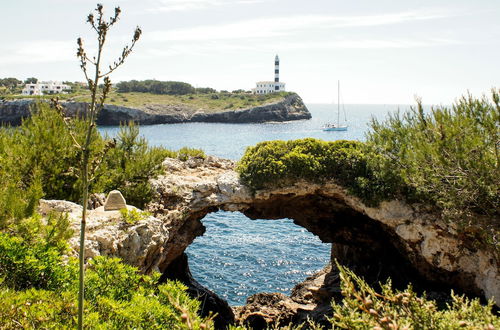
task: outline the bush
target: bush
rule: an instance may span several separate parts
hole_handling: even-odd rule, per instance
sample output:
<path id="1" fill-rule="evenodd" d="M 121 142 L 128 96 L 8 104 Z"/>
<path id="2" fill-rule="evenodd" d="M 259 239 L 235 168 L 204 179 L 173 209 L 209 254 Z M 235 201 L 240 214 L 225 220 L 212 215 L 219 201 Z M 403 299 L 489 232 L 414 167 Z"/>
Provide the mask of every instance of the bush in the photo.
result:
<path id="1" fill-rule="evenodd" d="M 0 329 L 35 328 L 71 328 L 76 326 L 77 267 L 72 260 L 64 265 L 62 255 L 59 250 L 40 241 L 29 241 L 17 236 L 0 233 L 0 301 Z M 152 276 L 141 275 L 136 268 L 124 264 L 116 258 L 97 257 L 89 262 L 86 278 L 86 328 L 112 329 L 139 328 L 157 329 L 212 328 L 212 319 L 202 319 L 196 315 L 201 303 L 187 296 L 184 285 L 174 282 L 158 285 L 159 273 Z"/>
<path id="2" fill-rule="evenodd" d="M 205 153 L 202 150 L 193 148 L 185 147 L 183 147 L 177 151 L 174 157 L 176 157 L 182 161 L 185 161 L 192 157 L 193 158 L 200 158 L 205 159 L 206 157 Z"/>
<path id="3" fill-rule="evenodd" d="M 343 298 L 341 303 L 331 302 L 334 314 L 330 321 L 334 328 L 349 329 L 456 329 L 465 327 L 469 329 L 494 329 L 500 327 L 500 318 L 492 312 L 493 300 L 485 306 L 481 305 L 478 299 L 472 300 L 452 294 L 452 303 L 440 310 L 435 301 L 422 297 L 418 297 L 411 287 L 402 292 L 392 289 L 390 281 L 383 285 L 380 294 L 371 288 L 365 281 L 347 269 L 337 265 L 340 271 L 341 285 L 341 291 Z"/>
<path id="4" fill-rule="evenodd" d="M 72 167 L 80 161 L 80 156 L 74 146 L 74 141 L 60 114 L 46 104 L 39 104 L 33 109 L 34 113 L 30 118 L 25 120 L 19 128 L 13 129 L 0 129 L 0 179 L 2 183 L 0 190 L 0 203 L 2 207 L 0 213 L 0 229 L 5 227 L 13 219 L 20 219 L 32 215 L 40 197 L 78 201 L 78 188 L 81 182 Z M 84 134 L 84 128 L 82 120 L 75 120 L 72 124 L 74 128 L 76 141 L 82 141 Z M 103 148 L 104 142 L 95 129 L 92 139 L 93 146 L 100 152 Z"/>
<path id="5" fill-rule="evenodd" d="M 64 263 L 61 256 L 68 248 L 67 241 L 73 233 L 69 226 L 69 221 L 67 215 L 52 213 L 44 219 L 38 215 L 16 221 L 9 226 L 8 233 L 0 233 L 0 272 L 4 285 L 17 290 L 31 287 L 45 289 L 55 289 L 70 285 L 71 279 L 70 273 L 73 267 L 73 263 Z"/>
<path id="6" fill-rule="evenodd" d="M 360 142 L 343 140 L 331 142 L 309 138 L 293 141 L 271 141 L 259 143 L 254 147 L 248 147 L 237 168 L 243 181 L 255 190 L 277 186 L 285 186 L 299 180 L 321 183 L 333 180 L 349 189 L 352 193 L 360 197 L 368 204 L 373 204 L 389 194 L 389 189 L 370 166 L 364 144 Z"/>
<path id="7" fill-rule="evenodd" d="M 462 235 L 476 247 L 477 243 L 486 244 L 494 248 L 500 253 L 499 239 L 500 235 L 498 219 L 500 215 L 500 160 L 499 147 L 500 97 L 497 91 L 493 90 L 491 99 L 486 98 L 476 99 L 469 95 L 461 98 L 451 107 L 437 107 L 425 112 L 419 100 L 417 107 L 403 114 L 396 113 L 383 122 L 373 120 L 367 142 L 372 154 L 378 156 L 371 159 L 372 165 L 380 170 L 381 176 L 386 182 L 390 182 L 394 190 L 403 190 L 407 199 L 435 205 L 441 212 L 444 219 L 457 223 Z"/>
<path id="8" fill-rule="evenodd" d="M 150 201 L 153 195 L 153 191 L 148 182 L 149 179 L 157 175 L 161 172 L 161 164 L 164 159 L 173 153 L 166 149 L 158 147 L 149 147 L 146 140 L 139 135 L 139 127 L 131 123 L 127 125 L 122 126 L 116 140 L 116 145 L 107 152 L 101 165 L 96 174 L 97 178 L 96 182 L 93 187 L 93 191 L 102 191 L 107 192 L 116 189 L 120 190 L 129 204 L 139 207 L 143 207 L 146 203 Z"/>
<path id="9" fill-rule="evenodd" d="M 0 187 L 0 230 L 6 227 L 16 219 L 21 219 L 32 215 L 40 198 L 69 200 L 76 202 L 80 201 L 78 189 L 81 183 L 75 164 L 80 162 L 81 156 L 74 147 L 74 141 L 70 134 L 68 127 L 59 113 L 45 104 L 38 104 L 31 118 L 25 120 L 18 129 L 0 129 L 0 179 L 2 183 Z M 145 139 L 139 136 L 139 128 L 131 123 L 122 127 L 115 141 L 104 138 L 95 130 L 92 139 L 94 153 L 91 155 L 93 160 L 92 167 L 96 168 L 95 177 L 90 189 L 95 192 L 107 192 L 118 188 L 130 204 L 141 208 L 152 199 L 152 192 L 148 180 L 161 172 L 161 163 L 165 157 L 178 157 L 186 159 L 190 156 L 205 156 L 201 150 L 184 148 L 177 152 L 158 147 L 150 147 Z M 84 135 L 84 121 L 76 118 L 69 123 L 74 129 L 76 140 L 81 142 Z"/>
<path id="10" fill-rule="evenodd" d="M 137 209 L 133 209 L 129 210 L 126 208 L 124 208 L 119 210 L 120 212 L 121 218 L 125 223 L 130 224 L 134 224 L 138 222 L 139 221 L 147 219 L 147 218 L 152 215 L 150 213 L 145 211 L 141 211 Z"/>
<path id="11" fill-rule="evenodd" d="M 466 213 L 471 211 L 491 215 L 500 215 L 500 167 L 499 144 L 500 134 L 498 126 L 500 115 L 499 93 L 492 91 L 492 101 L 486 98 L 476 99 L 470 96 L 460 98 L 452 107 L 436 107 L 426 114 L 419 100 L 417 107 L 402 115 L 397 113 L 384 122 L 372 121 L 372 131 L 368 135 L 368 143 L 376 153 L 382 156 L 379 160 L 382 166 L 397 174 L 405 184 L 413 188 L 420 199 L 428 199 L 444 210 L 455 212 L 462 210 Z"/>

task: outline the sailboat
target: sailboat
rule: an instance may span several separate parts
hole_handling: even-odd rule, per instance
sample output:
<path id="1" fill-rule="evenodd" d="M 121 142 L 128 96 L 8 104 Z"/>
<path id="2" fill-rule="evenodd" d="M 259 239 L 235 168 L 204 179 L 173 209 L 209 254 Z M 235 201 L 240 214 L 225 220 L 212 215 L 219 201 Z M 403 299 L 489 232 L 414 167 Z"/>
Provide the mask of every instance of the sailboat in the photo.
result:
<path id="1" fill-rule="evenodd" d="M 348 125 L 341 125 L 340 122 L 340 81 L 338 81 L 338 91 L 337 110 L 337 122 L 335 123 L 326 123 L 323 127 L 323 131 L 347 131 L 348 127 Z M 345 110 L 344 113 L 345 115 Z"/>

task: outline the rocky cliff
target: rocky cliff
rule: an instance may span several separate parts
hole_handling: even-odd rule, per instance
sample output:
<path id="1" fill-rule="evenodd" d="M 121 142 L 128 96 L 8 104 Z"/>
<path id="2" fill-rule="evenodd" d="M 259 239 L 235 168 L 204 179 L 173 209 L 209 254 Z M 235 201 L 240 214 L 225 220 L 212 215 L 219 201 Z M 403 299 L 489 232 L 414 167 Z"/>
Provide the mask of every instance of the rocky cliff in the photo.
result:
<path id="1" fill-rule="evenodd" d="M 145 271 L 160 270 L 163 274 L 163 279 L 174 278 L 190 283 L 194 296 L 208 296 L 213 310 L 224 316 L 223 324 L 231 321 L 233 317 L 226 304 L 192 279 L 184 251 L 196 237 L 204 234 L 205 229 L 201 221 L 206 214 L 219 210 L 238 211 L 252 218 L 270 219 L 289 218 L 316 235 L 324 242 L 332 243 L 331 259 L 346 265 L 373 284 L 391 276 L 394 287 L 405 287 L 410 281 L 417 291 L 426 291 L 437 297 L 453 289 L 457 292 L 495 300 L 500 305 L 500 278 L 498 262 L 494 251 L 466 245 L 456 228 L 422 205 L 410 205 L 398 200 L 383 202 L 377 207 L 369 207 L 335 183 L 314 184 L 307 182 L 296 182 L 286 187 L 253 192 L 240 181 L 232 161 L 210 157 L 205 159 L 192 158 L 185 162 L 169 158 L 163 162 L 164 174 L 151 182 L 157 193 L 157 199 L 147 207 L 155 216 L 125 230 L 114 222 L 100 218 L 97 210 L 95 225 L 89 225 L 89 252 L 117 255 Z M 329 309 L 329 301 L 339 295 L 339 281 L 335 267 L 327 264 L 324 270 L 295 287 L 290 297 L 274 293 L 261 293 L 248 298 L 247 305 L 235 309 L 237 319 L 256 328 L 264 328 L 278 322 L 301 322 L 310 317 L 321 322 Z M 109 228 L 108 234 L 100 231 Z"/>
<path id="2" fill-rule="evenodd" d="M 143 125 L 158 124 L 192 122 L 250 123 L 257 123 L 275 121 L 281 122 L 293 120 L 310 119 L 311 115 L 298 94 L 289 94 L 283 99 L 277 102 L 246 109 L 213 111 L 207 112 L 203 110 L 190 108 L 185 106 L 156 104 L 151 104 L 136 108 L 106 104 L 98 117 L 98 125 L 118 125 L 129 120 Z M 27 99 L 8 101 L 0 101 L 0 122 L 18 126 L 24 118 L 29 117 L 31 112 L 30 107 L 34 101 Z M 88 104 L 83 102 L 62 102 L 68 116 L 83 115 L 87 110 Z"/>
<path id="3" fill-rule="evenodd" d="M 369 207 L 334 183 L 315 184 L 307 182 L 297 182 L 287 187 L 253 192 L 241 183 L 231 161 L 209 157 L 205 159 L 191 159 L 186 162 L 170 159 L 164 160 L 165 174 L 152 182 L 159 196 L 156 202 L 150 205 L 150 209 L 157 215 L 178 212 L 184 216 L 170 222 L 170 236 L 160 270 L 168 272 L 169 262 L 178 259 L 194 238 L 205 233 L 201 220 L 207 213 L 219 210 L 239 211 L 251 218 L 269 219 L 290 218 L 296 223 L 319 237 L 323 242 L 332 243 L 331 257 L 348 266 L 374 284 L 390 276 L 395 287 L 405 288 L 410 281 L 417 290 L 430 292 L 437 297 L 452 290 L 474 296 L 496 299 L 496 304 L 500 304 L 500 275 L 495 252 L 465 245 L 455 226 L 441 220 L 439 216 L 422 205 L 410 205 L 398 200 L 383 202 L 377 207 Z M 282 299 L 273 294 L 249 298 L 248 305 L 236 311 L 240 319 L 256 326 L 264 324 L 268 325 L 287 315 L 289 320 L 299 321 L 311 316 L 319 320 L 338 291 L 338 280 L 335 269 L 328 266 L 325 270 L 302 285 L 295 288 L 291 297 Z"/>

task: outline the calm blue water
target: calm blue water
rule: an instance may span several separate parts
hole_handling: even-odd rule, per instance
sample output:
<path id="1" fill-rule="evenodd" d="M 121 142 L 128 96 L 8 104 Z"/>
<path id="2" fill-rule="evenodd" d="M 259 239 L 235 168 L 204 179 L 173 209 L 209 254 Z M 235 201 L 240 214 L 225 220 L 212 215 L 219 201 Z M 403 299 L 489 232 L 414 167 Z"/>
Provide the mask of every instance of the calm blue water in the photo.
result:
<path id="1" fill-rule="evenodd" d="M 202 221 L 207 229 L 203 237 L 198 237 L 187 250 L 192 274 L 199 282 L 226 299 L 232 305 L 243 305 L 247 297 L 258 292 L 280 292 L 288 294 L 295 285 L 325 266 L 329 259 L 331 245 L 321 243 L 319 239 L 301 227 L 294 225 L 290 219 L 274 220 L 251 220 L 240 213 L 234 213 L 222 211 L 207 215 Z M 207 154 L 238 160 L 247 146 L 251 146 L 261 141 L 280 139 L 284 140 L 311 137 L 327 140 L 348 139 L 363 140 L 371 117 L 382 119 L 390 112 L 398 109 L 398 105 L 345 105 L 349 127 L 347 132 L 325 132 L 320 129 L 323 124 L 334 119 L 335 106 L 313 104 L 307 105 L 313 116 L 312 120 L 282 123 L 244 124 L 193 123 L 145 126 L 140 127 L 141 134 L 147 138 L 150 144 L 176 149 L 186 146 L 203 149 Z M 118 127 L 101 127 L 102 131 L 113 137 L 118 131 Z M 402 111 L 408 106 L 401 106 Z"/>

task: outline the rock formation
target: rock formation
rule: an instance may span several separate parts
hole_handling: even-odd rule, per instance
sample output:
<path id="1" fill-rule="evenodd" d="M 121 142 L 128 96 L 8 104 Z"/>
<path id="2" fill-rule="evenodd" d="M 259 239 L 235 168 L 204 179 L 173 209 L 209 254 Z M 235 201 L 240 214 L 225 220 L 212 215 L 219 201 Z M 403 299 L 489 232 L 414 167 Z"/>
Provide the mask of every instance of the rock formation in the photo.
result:
<path id="1" fill-rule="evenodd" d="M 93 210 L 89 210 L 86 227 L 85 257 L 87 259 L 102 255 L 121 258 L 127 263 L 138 268 L 143 272 L 147 273 L 158 269 L 158 265 L 165 263 L 161 259 L 164 254 L 165 244 L 168 240 L 169 234 L 166 224 L 160 219 L 150 216 L 133 224 L 129 224 L 124 221 L 119 211 L 105 211 L 103 205 Z M 39 212 L 44 215 L 54 211 L 68 214 L 74 234 L 69 243 L 75 255 L 77 254 L 79 245 L 79 235 L 82 206 L 68 201 L 52 200 L 40 200 Z M 131 210 L 136 208 L 132 206 L 126 207 Z"/>
<path id="2" fill-rule="evenodd" d="M 127 207 L 126 202 L 123 196 L 120 191 L 116 190 L 112 190 L 108 195 L 105 201 L 104 207 L 104 211 L 107 211 L 120 210 Z"/>
<path id="3" fill-rule="evenodd" d="M 145 272 L 157 270 L 163 273 L 162 279 L 174 278 L 183 281 L 189 288 L 192 295 L 208 301 L 211 310 L 219 312 L 221 325 L 231 322 L 233 316 L 226 303 L 198 284 L 191 276 L 184 251 L 196 237 L 204 234 L 205 228 L 200 220 L 207 214 L 218 210 L 239 211 L 252 218 L 271 219 L 288 218 L 318 236 L 323 242 L 332 243 L 331 257 L 346 265 L 373 284 L 391 277 L 395 287 L 405 287 L 410 281 L 418 291 L 425 290 L 439 298 L 440 292 L 447 292 L 451 289 L 473 296 L 495 299 L 496 305 L 500 304 L 500 279 L 498 261 L 494 251 L 467 245 L 453 224 L 442 221 L 439 216 L 423 205 L 411 205 L 396 200 L 383 202 L 377 207 L 369 207 L 335 183 L 314 184 L 307 182 L 296 182 L 286 187 L 253 192 L 239 181 L 234 162 L 209 156 L 205 158 L 191 158 L 185 162 L 170 158 L 163 161 L 164 174 L 150 182 L 158 195 L 147 207 L 155 216 L 131 225 L 121 222 L 117 211 L 105 212 L 102 207 L 90 212 L 89 216 L 86 252 L 88 257 L 99 255 L 116 255 Z M 247 305 L 235 309 L 237 319 L 258 329 L 282 321 L 302 322 L 310 316 L 321 323 L 329 309 L 329 301 L 339 295 L 339 281 L 335 268 L 328 264 L 325 269 L 294 288 L 290 297 L 275 293 L 261 293 L 248 298 Z M 46 213 L 49 209 L 67 212 L 78 226 L 80 207 L 73 203 L 57 201 L 41 201 L 41 210 Z"/>
<path id="4" fill-rule="evenodd" d="M 434 292 L 448 292 L 451 288 L 469 295 L 495 299 L 498 306 L 500 294 L 500 278 L 497 260 L 493 251 L 468 247 L 464 243 L 453 224 L 446 223 L 436 214 L 422 205 L 410 205 L 398 200 L 383 202 L 377 207 L 369 207 L 334 183 L 315 184 L 307 182 L 297 182 L 287 187 L 253 192 L 241 183 L 232 161 L 209 157 L 204 159 L 191 159 L 186 162 L 168 158 L 164 162 L 165 174 L 150 182 L 158 193 L 158 200 L 150 205 L 150 210 L 159 216 L 175 213 L 182 214 L 181 218 L 171 219 L 169 223 L 169 239 L 163 260 L 159 267 L 160 271 L 167 271 L 170 262 L 181 255 L 194 238 L 204 233 L 204 227 L 200 221 L 206 214 L 220 209 L 228 211 L 239 211 L 252 218 L 271 219 L 288 218 L 318 236 L 323 242 L 332 243 L 332 258 L 349 267 L 373 284 L 391 276 L 395 287 L 404 287 L 411 281 L 416 289 Z M 307 285 L 296 287 L 290 299 L 291 320 L 301 319 L 306 314 L 316 313 L 318 317 L 338 290 L 338 283 L 334 270 L 327 268 L 322 275 L 318 275 Z M 254 325 L 271 320 L 272 316 L 251 313 L 240 309 L 237 313 L 241 316 L 246 315 L 256 320 Z M 249 300 L 249 306 L 259 301 L 262 314 L 262 301 L 284 301 L 273 296 L 258 296 Z"/>
<path id="5" fill-rule="evenodd" d="M 97 121 L 98 125 L 118 125 L 123 122 L 132 121 L 142 125 L 174 123 L 191 122 L 250 123 L 257 123 L 273 121 L 284 121 L 310 119 L 311 115 L 300 97 L 296 94 L 289 94 L 280 101 L 246 109 L 241 109 L 213 111 L 208 112 L 183 105 L 150 104 L 136 108 L 106 104 L 100 113 Z M 30 116 L 30 106 L 34 100 L 24 99 L 9 101 L 0 101 L 0 123 L 8 123 L 12 125 L 19 125 L 23 119 Z M 68 116 L 76 116 L 84 114 L 87 110 L 89 104 L 82 102 L 61 102 Z"/>

